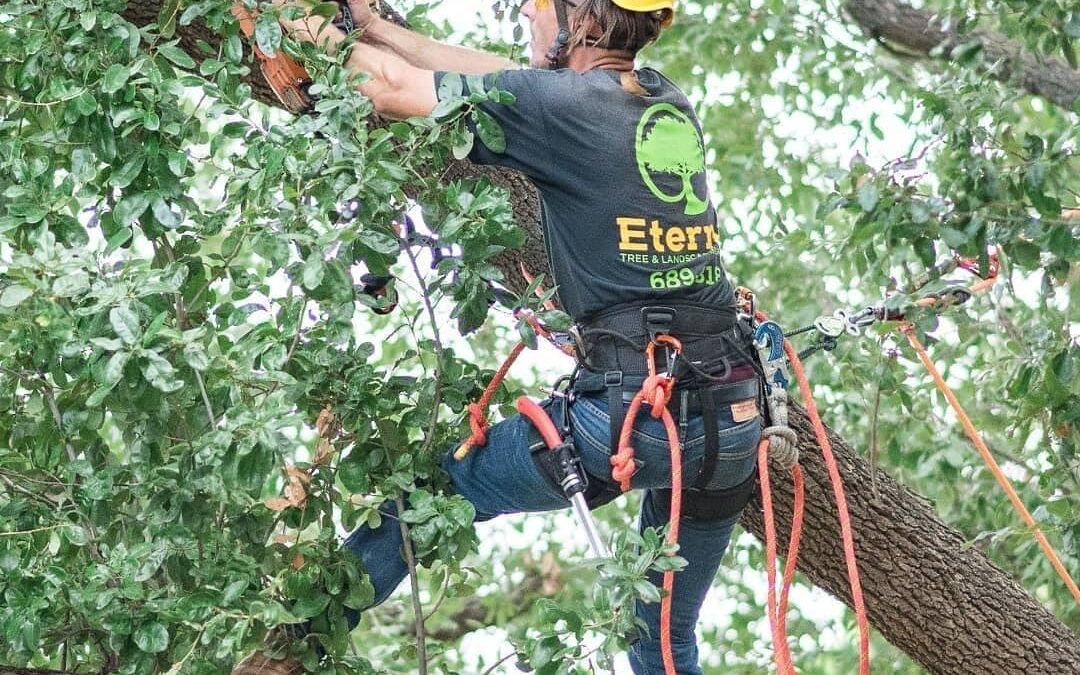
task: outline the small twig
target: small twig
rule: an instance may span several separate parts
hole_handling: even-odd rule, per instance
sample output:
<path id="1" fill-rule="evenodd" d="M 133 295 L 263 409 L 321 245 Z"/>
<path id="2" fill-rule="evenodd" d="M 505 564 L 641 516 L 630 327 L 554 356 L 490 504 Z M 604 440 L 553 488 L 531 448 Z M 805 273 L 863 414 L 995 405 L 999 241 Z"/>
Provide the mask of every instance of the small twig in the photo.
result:
<path id="1" fill-rule="evenodd" d="M 501 665 L 507 661 L 511 658 L 517 656 L 517 651 L 512 651 L 512 652 L 501 658 L 484 671 L 481 675 L 490 675 L 494 672 L 497 667 Z"/>
<path id="2" fill-rule="evenodd" d="M 61 528 L 67 526 L 64 524 L 54 524 L 56 525 L 45 526 L 26 530 L 16 531 L 0 531 L 0 537 L 16 536 L 32 534 L 45 531 L 48 531 Z"/>
<path id="3" fill-rule="evenodd" d="M 403 537 L 403 548 L 409 574 L 415 625 L 420 675 L 427 675 L 426 635 L 425 630 L 423 609 L 420 600 L 416 561 L 414 555 L 409 528 L 403 519 L 399 519 L 399 527 Z M 404 499 L 398 496 L 395 500 L 398 514 L 403 514 L 405 510 Z"/>
<path id="4" fill-rule="evenodd" d="M 875 396 L 871 414 L 871 422 L 869 446 L 869 460 L 871 468 L 871 488 L 873 497 L 875 501 L 880 501 L 880 496 L 877 478 L 879 463 L 878 430 L 879 417 L 881 398 L 881 385 L 879 376 L 876 386 Z"/>
<path id="5" fill-rule="evenodd" d="M 440 594 L 432 608 L 424 617 L 425 622 L 431 618 L 438 610 L 446 599 L 450 581 L 450 576 L 448 573 L 440 590 Z"/>
<path id="6" fill-rule="evenodd" d="M 435 438 L 435 432 L 437 427 L 442 393 L 442 378 L 445 371 L 443 361 L 443 348 L 437 320 L 424 277 L 421 273 L 412 249 L 407 244 L 403 247 L 419 286 L 422 301 L 427 312 L 431 325 L 436 351 L 436 370 L 431 418 L 420 455 L 425 457 L 430 450 Z"/>
<path id="7" fill-rule="evenodd" d="M 306 298 L 302 303 L 298 319 L 297 320 L 296 332 L 291 342 L 284 361 L 281 367 L 282 371 L 289 364 L 297 347 L 302 335 L 301 329 L 307 306 Z"/>
<path id="8" fill-rule="evenodd" d="M 199 370 L 193 370 L 208 417 L 208 421 L 211 428 L 215 427 L 217 419 L 213 410 L 204 381 Z"/>
<path id="9" fill-rule="evenodd" d="M 63 427 L 62 416 L 56 403 L 51 386 L 45 380 L 42 375 L 42 392 L 50 409 L 58 431 L 64 440 L 64 446 L 70 461 L 75 462 L 77 459 L 77 455 L 71 443 L 66 437 Z"/>

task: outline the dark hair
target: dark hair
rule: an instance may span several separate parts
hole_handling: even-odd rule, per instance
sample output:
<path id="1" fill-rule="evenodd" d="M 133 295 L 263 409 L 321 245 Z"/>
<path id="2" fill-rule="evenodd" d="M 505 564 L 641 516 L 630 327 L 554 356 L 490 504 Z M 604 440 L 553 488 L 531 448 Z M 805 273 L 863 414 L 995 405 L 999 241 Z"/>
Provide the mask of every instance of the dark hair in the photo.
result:
<path id="1" fill-rule="evenodd" d="M 670 14 L 670 10 L 660 10 L 652 12 L 640 12 L 627 10 L 616 5 L 610 0 L 579 0 L 576 6 L 570 8 L 571 36 L 567 46 L 568 50 L 580 45 L 593 46 L 606 49 L 626 51 L 635 54 L 659 36 L 664 21 Z"/>

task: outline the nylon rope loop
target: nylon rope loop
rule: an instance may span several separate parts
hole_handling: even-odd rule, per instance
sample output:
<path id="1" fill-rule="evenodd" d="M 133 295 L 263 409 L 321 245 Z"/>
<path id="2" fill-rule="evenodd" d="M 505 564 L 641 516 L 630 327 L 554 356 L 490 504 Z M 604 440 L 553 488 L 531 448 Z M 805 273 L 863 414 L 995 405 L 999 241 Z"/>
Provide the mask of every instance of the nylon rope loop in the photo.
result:
<path id="1" fill-rule="evenodd" d="M 836 502 L 846 565 L 859 632 L 860 650 L 859 675 L 868 675 L 870 671 L 869 664 L 869 626 L 857 566 L 851 523 L 842 481 L 832 447 L 816 407 L 805 371 L 796 351 L 789 341 L 785 339 L 784 347 L 789 359 L 810 419 L 828 471 Z"/>
<path id="2" fill-rule="evenodd" d="M 670 411 L 664 406 L 661 413 L 669 443 L 672 472 L 671 500 L 670 504 L 669 525 L 666 541 L 669 546 L 677 546 L 678 543 L 683 483 L 682 470 L 682 448 L 676 425 Z M 662 585 L 664 593 L 661 602 L 660 629 L 661 653 L 666 675 L 678 675 L 675 665 L 671 640 L 671 619 L 675 570 L 666 570 L 663 576 Z"/>
<path id="3" fill-rule="evenodd" d="M 915 334 L 914 325 L 907 323 L 899 328 L 906 336 L 930 374 L 938 388 L 943 394 L 956 414 L 966 434 L 975 446 L 994 477 L 1026 524 L 1031 530 L 1040 547 L 1076 601 L 1080 604 L 1080 590 L 1043 533 L 993 456 L 982 437 L 935 365 L 921 342 Z"/>
<path id="4" fill-rule="evenodd" d="M 486 444 L 486 432 L 488 424 L 486 417 L 486 412 L 491 400 L 506 376 L 510 368 L 523 351 L 526 346 L 524 342 L 519 342 L 512 350 L 486 387 L 479 401 L 469 405 L 469 419 L 471 434 L 459 447 L 454 454 L 454 458 L 459 461 L 465 458 L 473 447 Z"/>
<path id="5" fill-rule="evenodd" d="M 762 437 L 758 447 L 758 473 L 762 496 L 767 566 L 768 588 L 767 612 L 773 641 L 774 655 L 778 675 L 796 675 L 796 671 L 787 638 L 787 618 L 790 589 L 793 583 L 801 540 L 805 508 L 805 483 L 803 473 L 797 463 L 789 468 L 792 474 L 794 501 L 791 531 L 779 603 L 776 594 L 777 538 L 771 486 L 768 470 L 768 461 L 771 451 L 770 436 Z"/>
<path id="6" fill-rule="evenodd" d="M 639 390 L 635 395 L 629 407 L 620 432 L 618 451 L 609 459 L 612 466 L 612 478 L 619 483 L 622 493 L 631 490 L 630 481 L 635 470 L 634 457 L 634 450 L 631 444 L 631 440 L 634 421 L 639 410 L 645 399 L 645 394 L 644 390 Z"/>

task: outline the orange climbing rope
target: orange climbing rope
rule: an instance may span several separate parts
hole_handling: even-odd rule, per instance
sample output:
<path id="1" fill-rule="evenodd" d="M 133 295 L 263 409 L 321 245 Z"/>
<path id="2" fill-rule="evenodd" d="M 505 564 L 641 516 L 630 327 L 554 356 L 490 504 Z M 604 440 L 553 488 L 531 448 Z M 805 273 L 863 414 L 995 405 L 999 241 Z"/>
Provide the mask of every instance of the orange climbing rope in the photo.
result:
<path id="1" fill-rule="evenodd" d="M 675 422 L 668 407 L 675 381 L 669 374 L 657 375 L 654 357 L 656 346 L 662 344 L 670 347 L 674 356 L 681 352 L 682 346 L 679 340 L 669 335 L 659 335 L 646 346 L 646 361 L 649 374 L 629 406 L 620 434 L 618 452 L 610 458 L 613 479 L 619 482 L 621 490 L 625 492 L 631 490 L 630 481 L 634 471 L 634 452 L 631 442 L 634 421 L 643 403 L 650 404 L 650 415 L 663 420 L 669 444 L 672 472 L 670 515 L 666 543 L 670 546 L 678 544 L 682 491 L 682 467 L 681 444 Z M 664 592 L 661 602 L 660 625 L 661 654 L 666 675 L 677 675 L 671 642 L 671 618 L 674 577 L 674 570 L 667 570 L 663 576 L 662 585 Z"/>
<path id="2" fill-rule="evenodd" d="M 485 445 L 487 441 L 486 432 L 488 425 L 486 413 L 492 399 L 505 378 L 509 370 L 526 347 L 526 342 L 523 340 L 516 344 L 488 384 L 479 400 L 468 407 L 471 434 L 457 449 L 454 454 L 455 460 L 462 460 L 467 456 L 473 447 Z M 529 312 L 525 314 L 525 319 L 537 334 L 549 340 L 553 339 L 550 331 L 543 327 L 533 313 Z"/>
<path id="3" fill-rule="evenodd" d="M 936 367 L 925 348 L 916 336 L 913 324 L 906 323 L 899 328 L 905 334 L 939 389 L 944 395 L 955 412 L 966 434 L 976 447 L 991 472 L 1027 525 L 1032 531 L 1040 547 L 1077 602 L 1080 602 L 1080 589 L 1070 575 L 1045 536 L 992 455 L 989 449 L 956 397 Z"/>
<path id="4" fill-rule="evenodd" d="M 788 356 L 803 399 L 807 414 L 810 419 L 828 471 L 836 502 L 846 564 L 859 633 L 860 664 L 859 669 L 860 675 L 866 675 L 870 672 L 869 655 L 869 623 L 863 598 L 857 565 L 851 523 L 842 480 L 830 442 L 816 407 L 805 371 L 796 351 L 789 341 L 785 340 L 784 349 Z"/>
<path id="5" fill-rule="evenodd" d="M 928 352 L 916 335 L 913 323 L 905 322 L 898 328 L 905 335 L 936 384 L 955 412 L 966 434 L 976 447 L 992 474 L 1024 521 L 1032 531 L 1040 547 L 1076 601 L 1080 603 L 1080 589 L 1070 575 L 992 455 L 983 439 L 930 357 Z M 997 281 L 1000 266 L 998 255 L 990 256 L 988 275 L 971 286 L 968 291 L 973 294 L 988 289 Z M 961 259 L 958 266 L 979 275 L 977 264 L 967 259 Z M 917 306 L 933 306 L 936 299 L 932 296 L 916 302 Z"/>
<path id="6" fill-rule="evenodd" d="M 789 592 L 793 580 L 800 544 L 805 502 L 804 477 L 797 461 L 791 469 L 794 495 L 792 526 L 779 604 L 776 597 L 777 543 L 768 465 L 769 437 L 762 439 L 758 451 L 758 468 L 763 507 L 766 547 L 768 585 L 768 612 L 774 647 L 774 657 L 779 675 L 793 675 L 796 671 L 787 641 L 786 622 Z M 786 338 L 782 345 L 789 360 L 829 474 L 836 502 L 846 565 L 860 634 L 860 675 L 869 674 L 869 627 L 857 568 L 851 524 L 842 481 L 832 449 L 815 404 L 806 374 L 797 351 Z M 757 321 L 764 323 L 769 319 L 762 311 L 752 311 Z M 743 291 L 751 298 L 750 291 Z"/>
<path id="7" fill-rule="evenodd" d="M 793 579 L 801 536 L 805 494 L 803 473 L 797 463 L 792 468 L 795 497 L 791 533 L 779 604 L 777 606 L 776 587 L 777 545 L 775 520 L 768 464 L 769 437 L 761 440 L 758 447 L 758 477 L 762 496 L 767 564 L 767 612 L 771 630 L 774 652 L 778 675 L 789 675 L 795 672 L 786 634 L 786 619 L 788 603 L 788 595 Z"/>

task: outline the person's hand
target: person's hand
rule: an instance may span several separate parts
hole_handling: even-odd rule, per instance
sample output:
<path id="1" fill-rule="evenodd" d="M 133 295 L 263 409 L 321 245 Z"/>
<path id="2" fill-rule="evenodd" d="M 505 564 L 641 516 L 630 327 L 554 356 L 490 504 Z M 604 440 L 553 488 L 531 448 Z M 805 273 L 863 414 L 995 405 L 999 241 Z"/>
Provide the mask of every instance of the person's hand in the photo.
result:
<path id="1" fill-rule="evenodd" d="M 362 33 L 368 31 L 380 19 L 379 15 L 372 9 L 379 7 L 379 0 L 348 0 L 348 6 L 350 10 L 355 28 Z"/>
<path id="2" fill-rule="evenodd" d="M 295 40 L 317 44 L 329 53 L 334 54 L 339 46 L 345 39 L 345 34 L 331 23 L 326 17 L 311 13 L 311 5 L 303 0 L 273 0 L 274 6 L 283 12 L 290 8 L 298 8 L 303 12 L 296 18 L 287 18 L 281 15 L 279 22 L 284 30 Z M 285 15 L 295 14 L 297 10 L 292 10 Z"/>

